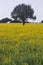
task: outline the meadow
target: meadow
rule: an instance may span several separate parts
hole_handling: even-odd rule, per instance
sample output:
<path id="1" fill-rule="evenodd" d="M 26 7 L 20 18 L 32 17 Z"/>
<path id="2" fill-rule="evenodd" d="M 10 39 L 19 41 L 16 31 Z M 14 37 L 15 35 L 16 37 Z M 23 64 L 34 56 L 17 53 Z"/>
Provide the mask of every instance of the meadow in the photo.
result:
<path id="1" fill-rule="evenodd" d="M 22 23 L 18 24 L 19 23 L 15 24 L 17 23 L 13 24 L 12 23 L 10 24 L 0 24 L 0 65 L 43 65 L 43 24 L 39 23 L 41 24 L 35 24 L 33 23 L 25 24 L 23 27 Z"/>

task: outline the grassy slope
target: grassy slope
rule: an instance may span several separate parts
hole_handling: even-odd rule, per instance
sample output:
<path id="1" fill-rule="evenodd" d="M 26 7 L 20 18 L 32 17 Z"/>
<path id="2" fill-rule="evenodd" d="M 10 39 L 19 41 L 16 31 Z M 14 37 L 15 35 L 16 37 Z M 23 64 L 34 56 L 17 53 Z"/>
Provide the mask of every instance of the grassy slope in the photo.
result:
<path id="1" fill-rule="evenodd" d="M 30 63 L 30 65 L 31 65 L 32 60 L 31 59 L 33 59 L 33 63 L 34 63 L 34 65 L 36 64 L 39 63 L 40 65 L 43 64 L 43 63 L 42 63 L 43 61 L 42 60 L 43 60 L 43 24 L 30 24 L 30 23 L 29 24 L 26 24 L 23 26 L 22 24 L 0 24 L 0 58 L 1 58 L 1 63 L 0 64 L 2 63 L 14 62 L 14 64 L 17 64 L 17 61 L 19 62 L 18 65 L 19 65 L 20 62 L 21 62 L 21 65 L 26 65 Z M 16 59 L 16 61 L 13 60 L 12 58 Z M 26 58 L 25 58 L 25 52 L 27 56 L 26 56 Z M 22 59 L 21 59 L 21 55 L 20 54 L 22 54 Z M 40 61 L 39 61 L 39 56 L 40 56 Z M 13 53 L 15 56 L 12 56 Z M 31 60 L 31 61 L 27 61 L 27 60 Z M 29 53 L 31 56 L 29 56 Z M 1 57 L 2 55 L 3 57 Z M 30 59 L 28 57 L 30 57 Z M 19 58 L 20 55 L 20 58 Z M 40 55 L 38 56 L 38 55 Z M 25 59 L 27 59 L 25 60 Z M 20 60 L 22 60 L 20 61 Z M 28 63 L 28 62 L 30 62 Z M 22 63 L 24 63 L 22 64 Z M 4 54 L 3 54 L 4 53 Z M 24 54 L 24 55 L 23 54 Z M 4 55 L 4 56 L 3 55 Z M 7 55 L 7 56 L 6 56 Z M 36 57 L 36 58 L 35 57 Z M 2 60 L 3 59 L 3 60 Z M 18 61 L 19 60 L 19 61 Z M 27 62 L 26 61 L 27 61 Z M 27 63 L 27 64 L 26 64 Z M 6 65 L 6 64 L 5 64 Z M 13 65 L 13 64 L 12 64 Z"/>

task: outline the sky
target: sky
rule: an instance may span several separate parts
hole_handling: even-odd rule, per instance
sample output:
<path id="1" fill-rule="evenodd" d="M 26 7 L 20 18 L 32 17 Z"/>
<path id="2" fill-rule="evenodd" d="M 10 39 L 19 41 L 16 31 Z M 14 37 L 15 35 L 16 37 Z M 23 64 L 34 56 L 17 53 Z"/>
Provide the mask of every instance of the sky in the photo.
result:
<path id="1" fill-rule="evenodd" d="M 36 18 L 36 22 L 41 22 L 39 21 L 43 20 L 43 0 L 0 0 L 0 19 L 1 19 L 6 17 L 11 18 L 11 13 L 15 7 L 19 4 L 25 3 L 23 4 L 31 5 L 31 7 L 32 7 L 34 11 L 34 15 L 36 15 L 37 19 Z"/>

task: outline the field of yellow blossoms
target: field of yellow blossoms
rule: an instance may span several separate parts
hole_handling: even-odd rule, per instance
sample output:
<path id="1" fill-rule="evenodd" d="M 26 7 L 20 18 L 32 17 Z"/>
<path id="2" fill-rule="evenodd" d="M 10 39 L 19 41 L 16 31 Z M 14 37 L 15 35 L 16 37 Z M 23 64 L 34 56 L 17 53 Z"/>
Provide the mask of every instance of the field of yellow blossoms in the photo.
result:
<path id="1" fill-rule="evenodd" d="M 17 23 L 13 24 L 0 24 L 0 65 L 43 65 L 43 24 L 38 24 L 36 23 L 37 24 L 32 23 L 26 24 L 24 26 L 21 24 L 17 24 L 19 23 L 15 24 Z"/>

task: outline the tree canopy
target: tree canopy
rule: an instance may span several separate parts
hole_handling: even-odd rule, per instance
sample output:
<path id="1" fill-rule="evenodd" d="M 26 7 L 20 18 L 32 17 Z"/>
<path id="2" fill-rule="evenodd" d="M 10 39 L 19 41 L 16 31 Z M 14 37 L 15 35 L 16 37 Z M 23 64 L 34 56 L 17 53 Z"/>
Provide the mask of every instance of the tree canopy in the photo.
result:
<path id="1" fill-rule="evenodd" d="M 15 7 L 11 13 L 11 17 L 16 20 L 18 19 L 18 18 L 22 20 L 23 24 L 23 26 L 28 18 L 32 19 L 36 19 L 36 16 L 34 16 L 34 11 L 31 7 L 31 5 L 21 4 L 19 4 L 19 5 Z"/>
<path id="2" fill-rule="evenodd" d="M 41 20 L 41 23 L 43 23 L 43 20 Z"/>
<path id="3" fill-rule="evenodd" d="M 6 18 L 1 19 L 0 22 L 1 23 L 7 23 L 8 21 L 12 21 L 12 20 L 6 17 Z"/>

